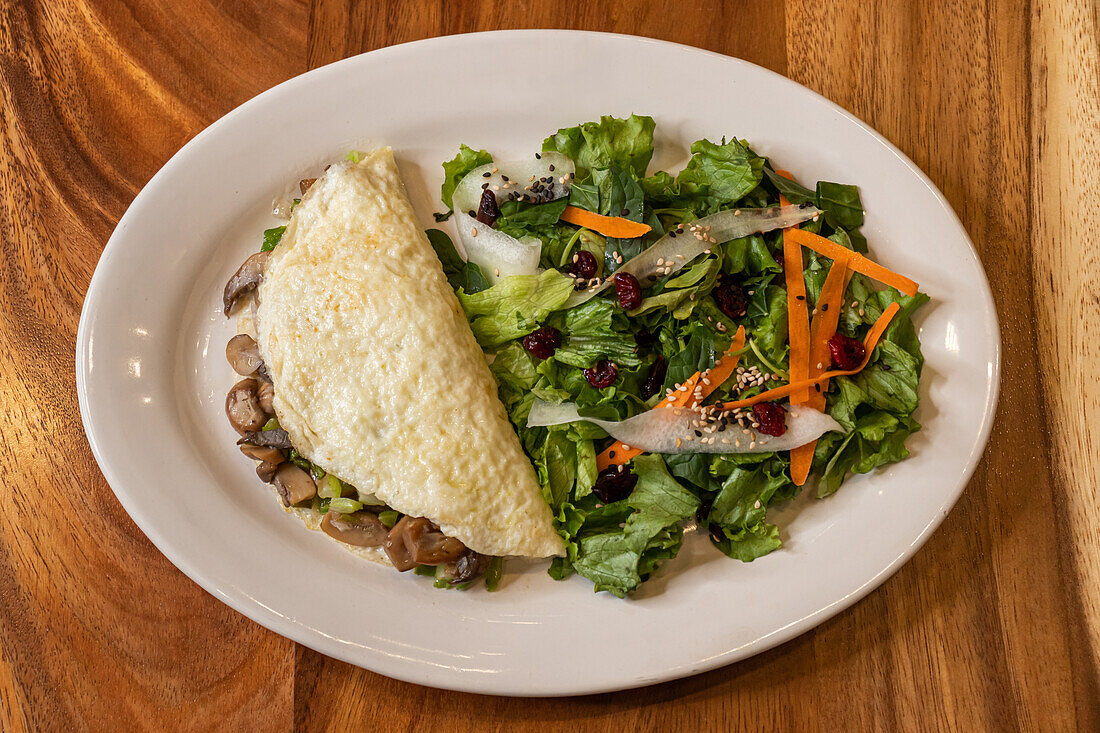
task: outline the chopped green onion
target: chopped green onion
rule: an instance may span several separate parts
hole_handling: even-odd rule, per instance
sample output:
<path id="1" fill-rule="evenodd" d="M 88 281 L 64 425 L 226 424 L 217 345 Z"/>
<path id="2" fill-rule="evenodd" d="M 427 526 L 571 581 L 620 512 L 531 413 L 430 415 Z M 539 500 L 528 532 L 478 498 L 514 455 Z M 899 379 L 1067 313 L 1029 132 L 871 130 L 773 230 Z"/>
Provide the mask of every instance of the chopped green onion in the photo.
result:
<path id="1" fill-rule="evenodd" d="M 388 529 L 390 529 L 397 523 L 401 516 L 400 513 L 392 510 L 387 510 L 380 513 L 378 516 L 383 525 Z"/>
<path id="2" fill-rule="evenodd" d="M 263 235 L 263 242 L 261 247 L 261 251 L 266 252 L 272 251 L 279 243 L 286 229 L 285 225 L 264 230 Z"/>
<path id="3" fill-rule="evenodd" d="M 423 576 L 435 577 L 437 567 L 428 565 L 417 565 L 413 570 L 414 575 Z"/>
<path id="4" fill-rule="evenodd" d="M 503 574 L 503 558 L 494 555 L 490 560 L 485 573 L 485 582 L 486 590 L 491 592 L 497 590 Z"/>
<path id="5" fill-rule="evenodd" d="M 361 160 L 363 155 L 360 151 L 352 150 L 347 153 L 346 158 L 349 161 L 353 163 L 359 163 Z"/>
<path id="6" fill-rule="evenodd" d="M 361 510 L 363 507 L 362 503 L 348 498 L 331 498 L 329 506 L 330 511 L 345 514 L 351 514 Z"/>
<path id="7" fill-rule="evenodd" d="M 342 497 L 343 483 L 339 478 L 332 474 L 328 474 L 318 481 L 317 492 L 319 497 L 332 499 Z"/>
<path id="8" fill-rule="evenodd" d="M 267 421 L 262 428 L 262 431 L 269 431 L 273 430 L 280 429 L 280 425 L 278 419 L 275 417 L 273 417 Z"/>
<path id="9" fill-rule="evenodd" d="M 329 510 L 330 499 L 325 498 L 318 500 L 318 506 L 316 510 L 320 513 L 323 514 L 327 513 Z"/>

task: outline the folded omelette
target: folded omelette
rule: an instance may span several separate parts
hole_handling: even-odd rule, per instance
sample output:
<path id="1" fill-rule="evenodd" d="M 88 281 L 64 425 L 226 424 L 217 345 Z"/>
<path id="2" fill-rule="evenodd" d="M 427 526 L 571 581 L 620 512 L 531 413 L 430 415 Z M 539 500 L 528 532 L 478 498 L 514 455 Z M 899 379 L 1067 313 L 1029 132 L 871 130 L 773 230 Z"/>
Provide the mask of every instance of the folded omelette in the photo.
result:
<path id="1" fill-rule="evenodd" d="M 544 557 L 563 553 L 563 543 L 552 525 L 551 511 L 541 497 L 536 477 L 499 400 L 495 381 L 429 242 L 418 223 L 389 148 L 380 148 L 357 163 L 334 164 L 310 188 L 294 211 L 281 241 L 268 260 L 258 292 L 256 339 L 274 389 L 273 410 L 296 450 L 310 461 L 405 515 L 429 518 L 447 535 L 484 555 Z"/>

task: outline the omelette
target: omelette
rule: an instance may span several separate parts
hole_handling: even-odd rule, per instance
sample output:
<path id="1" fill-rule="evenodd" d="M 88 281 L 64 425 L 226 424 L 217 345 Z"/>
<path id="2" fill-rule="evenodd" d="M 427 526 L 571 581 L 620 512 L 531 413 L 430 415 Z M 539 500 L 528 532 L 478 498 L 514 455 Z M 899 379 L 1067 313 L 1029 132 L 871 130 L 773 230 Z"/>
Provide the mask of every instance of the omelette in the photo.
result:
<path id="1" fill-rule="evenodd" d="M 413 212 L 390 148 L 386 146 L 355 162 L 335 164 L 310 186 L 294 209 L 277 248 L 259 258 L 253 269 L 263 274 L 243 284 L 256 290 L 251 317 L 262 378 L 251 394 L 262 401 L 265 396 L 294 453 L 355 489 L 359 500 L 433 523 L 443 535 L 484 556 L 546 557 L 563 554 L 563 542 L 553 526 L 551 511 L 541 495 L 537 478 L 497 395 L 497 385 L 437 257 Z M 227 400 L 231 420 L 242 434 L 257 425 L 238 426 Z M 230 310 L 230 281 L 226 293 L 226 311 Z"/>

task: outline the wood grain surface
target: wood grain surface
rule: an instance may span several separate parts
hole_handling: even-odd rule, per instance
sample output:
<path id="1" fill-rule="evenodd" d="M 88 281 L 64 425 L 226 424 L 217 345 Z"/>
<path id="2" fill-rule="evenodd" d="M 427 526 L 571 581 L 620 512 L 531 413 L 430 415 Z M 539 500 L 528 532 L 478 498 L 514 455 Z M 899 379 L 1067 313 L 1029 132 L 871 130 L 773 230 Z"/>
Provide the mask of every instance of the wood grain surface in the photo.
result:
<path id="1" fill-rule="evenodd" d="M 370 726 L 384 730 L 934 730 L 1100 730 L 1100 245 L 1100 6 L 1093 0 L 883 2 L 799 0 L 655 3 L 644 0 L 532 2 L 291 0 L 0 0 L 0 597 L 0 730 L 346 730 Z M 318 655 L 255 625 L 198 588 L 158 553 L 124 513 L 95 465 L 83 434 L 74 389 L 74 345 L 81 302 L 99 254 L 129 202 L 162 164 L 199 130 L 255 94 L 310 68 L 378 47 L 444 34 L 518 27 L 584 28 L 673 40 L 748 59 L 805 84 L 866 120 L 909 155 L 945 193 L 981 253 L 1001 315 L 1004 367 L 1000 406 L 990 446 L 962 499 L 927 545 L 889 581 L 847 612 L 773 651 L 702 676 L 623 693 L 557 700 L 506 699 L 444 692 L 397 682 Z"/>

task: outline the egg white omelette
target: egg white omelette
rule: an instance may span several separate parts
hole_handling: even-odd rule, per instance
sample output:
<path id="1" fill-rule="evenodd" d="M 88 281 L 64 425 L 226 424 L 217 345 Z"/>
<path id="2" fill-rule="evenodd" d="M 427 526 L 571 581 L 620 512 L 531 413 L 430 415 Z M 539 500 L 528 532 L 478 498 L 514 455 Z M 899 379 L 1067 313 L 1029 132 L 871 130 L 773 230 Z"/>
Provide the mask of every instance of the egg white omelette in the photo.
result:
<path id="1" fill-rule="evenodd" d="M 258 293 L 256 340 L 274 387 L 274 412 L 297 451 L 314 463 L 406 515 L 427 518 L 471 549 L 486 555 L 543 557 L 562 554 L 564 545 L 552 525 L 551 511 L 541 497 L 535 473 L 497 396 L 497 386 L 436 255 L 418 222 L 401 181 L 390 147 L 378 149 L 359 162 L 334 165 L 313 184 L 293 212 L 279 246 L 271 253 Z"/>

